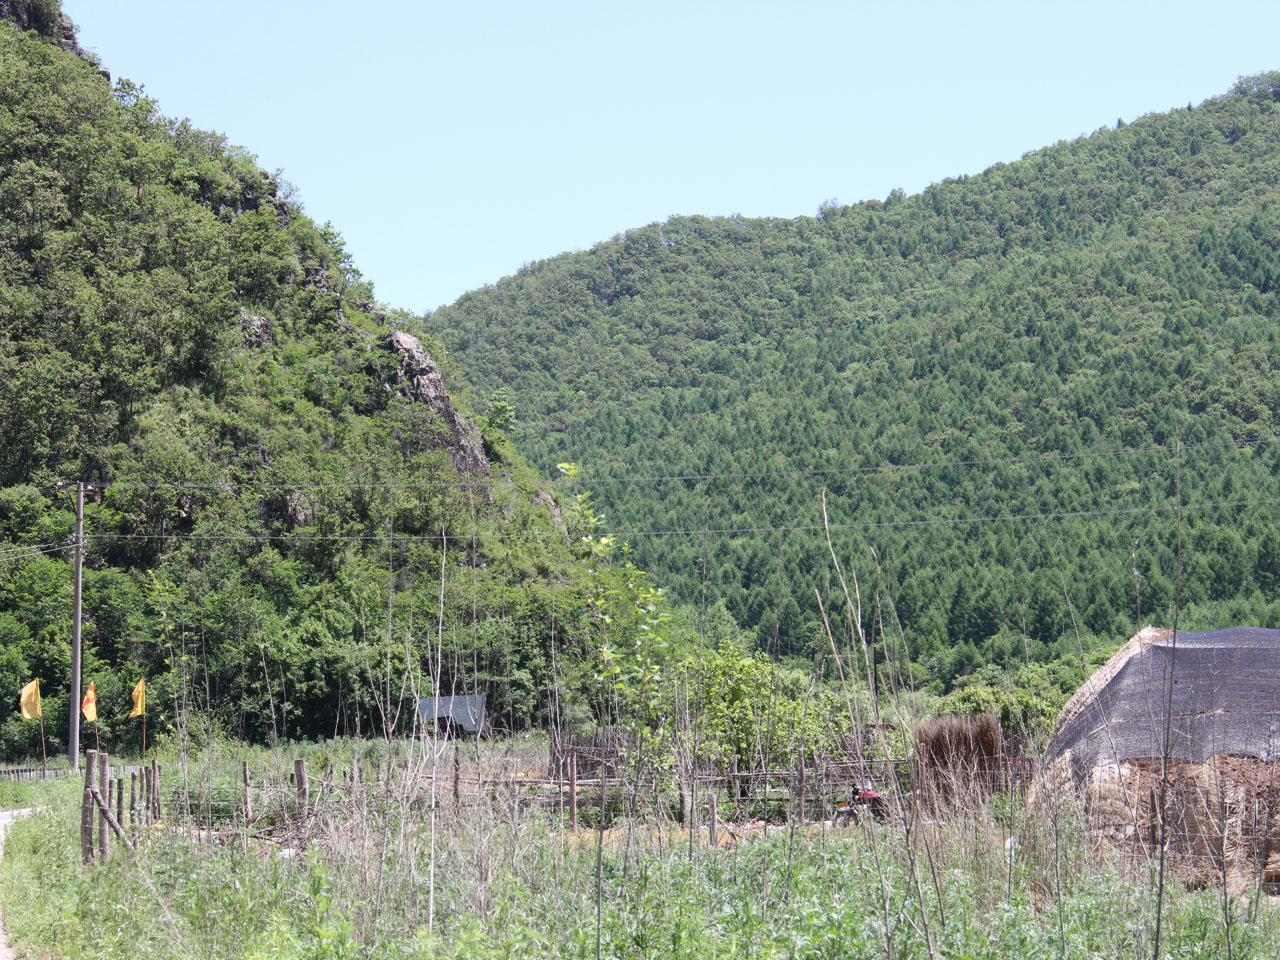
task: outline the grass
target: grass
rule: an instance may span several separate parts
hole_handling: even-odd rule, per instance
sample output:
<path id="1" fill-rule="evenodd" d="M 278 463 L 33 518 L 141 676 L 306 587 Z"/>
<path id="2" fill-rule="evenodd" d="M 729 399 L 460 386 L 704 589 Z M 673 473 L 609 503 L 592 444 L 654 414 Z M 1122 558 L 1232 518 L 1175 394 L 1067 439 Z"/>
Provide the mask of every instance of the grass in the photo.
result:
<path id="1" fill-rule="evenodd" d="M 198 958 L 594 958 L 596 954 L 597 854 L 594 832 L 569 836 L 554 815 L 527 811 L 515 818 L 501 795 L 455 814 L 447 801 L 437 814 L 432 906 L 431 817 L 423 796 L 408 778 L 373 784 L 290 839 L 246 843 L 243 830 L 227 827 L 223 840 L 196 829 L 155 829 L 132 857 L 118 847 L 110 864 L 87 868 L 79 863 L 77 782 L 22 784 L 45 809 L 10 828 L 0 877 L 0 891 L 11 936 L 23 957 Z M 634 960 L 724 957 L 787 958 L 926 958 L 965 958 L 1036 958 L 1149 956 L 1154 897 L 1146 864 L 1124 869 L 1083 839 L 1069 810 L 1058 826 L 996 802 L 939 824 L 920 823 L 909 845 L 900 825 L 818 826 L 752 836 L 731 849 L 710 849 L 668 824 L 631 831 L 616 823 L 600 859 L 600 957 Z M 1222 892 L 1176 889 L 1165 906 L 1164 944 L 1170 957 L 1227 957 Z M 1234 958 L 1270 957 L 1280 934 L 1280 919 L 1263 897 L 1230 899 Z M 1019 832 L 1012 865 L 1005 844 L 1010 824 Z"/>

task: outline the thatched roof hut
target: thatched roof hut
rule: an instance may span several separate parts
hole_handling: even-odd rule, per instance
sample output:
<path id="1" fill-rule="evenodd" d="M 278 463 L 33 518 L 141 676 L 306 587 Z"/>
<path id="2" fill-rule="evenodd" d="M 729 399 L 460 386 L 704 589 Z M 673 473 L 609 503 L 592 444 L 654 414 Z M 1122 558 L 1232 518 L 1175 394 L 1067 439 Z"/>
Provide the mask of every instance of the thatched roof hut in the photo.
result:
<path id="1" fill-rule="evenodd" d="M 1280 755 L 1280 630 L 1242 627 L 1199 633 L 1169 631 L 1147 627 L 1129 641 L 1070 698 L 1058 720 L 1031 797 L 1042 801 L 1072 789 L 1083 801 L 1093 835 L 1141 855 L 1154 851 L 1159 831 L 1159 791 L 1164 755 L 1170 759 L 1166 823 L 1176 870 L 1190 880 L 1222 879 L 1232 887 L 1280 879 L 1280 765 L 1272 764 Z"/>

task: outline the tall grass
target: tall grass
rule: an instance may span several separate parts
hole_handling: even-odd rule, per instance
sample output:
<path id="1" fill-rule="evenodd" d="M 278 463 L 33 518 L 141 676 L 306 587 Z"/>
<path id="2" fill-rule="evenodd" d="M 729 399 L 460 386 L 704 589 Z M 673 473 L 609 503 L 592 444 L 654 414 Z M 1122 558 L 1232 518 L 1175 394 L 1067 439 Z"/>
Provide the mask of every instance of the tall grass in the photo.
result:
<path id="1" fill-rule="evenodd" d="M 280 843 L 249 839 L 244 828 L 209 831 L 155 829 L 132 857 L 119 848 L 110 863 L 86 868 L 79 863 L 77 785 L 65 781 L 44 793 L 48 808 L 10 827 L 0 879 L 6 924 L 22 955 L 27 957 L 162 958 L 594 958 L 597 832 L 570 834 L 556 812 L 515 811 L 501 787 L 474 797 L 456 813 L 448 797 L 436 812 L 434 925 L 427 933 L 430 832 L 422 791 L 387 780 L 373 783 Z M 790 958 L 912 958 L 929 956 L 928 928 L 938 956 L 1034 958 L 1133 956 L 1149 952 L 1151 888 L 1145 865 L 1125 867 L 1097 851 L 1082 833 L 1080 811 L 1065 807 L 1049 816 L 1032 816 L 1000 797 L 927 826 L 933 871 L 913 876 L 908 846 L 925 842 L 893 823 L 834 828 L 828 822 L 746 835 L 729 848 L 707 848 L 703 833 L 692 846 L 670 821 L 617 822 L 603 834 L 600 956 L 632 960 L 725 957 Z M 1220 892 L 1178 889 L 1166 904 L 1163 949 L 1171 957 L 1226 956 Z M 1280 929 L 1275 911 L 1232 899 L 1234 956 L 1271 957 Z"/>

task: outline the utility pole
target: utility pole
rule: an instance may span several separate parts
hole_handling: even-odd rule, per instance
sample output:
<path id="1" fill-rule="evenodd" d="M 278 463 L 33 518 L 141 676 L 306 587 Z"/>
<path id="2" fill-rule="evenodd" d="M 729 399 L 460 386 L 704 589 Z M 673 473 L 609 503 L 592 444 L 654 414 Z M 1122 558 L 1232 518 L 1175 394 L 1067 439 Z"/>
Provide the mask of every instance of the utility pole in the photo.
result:
<path id="1" fill-rule="evenodd" d="M 81 677 L 82 570 L 84 553 L 83 538 L 84 483 L 80 481 L 77 485 L 76 510 L 76 528 L 74 552 L 74 563 L 72 667 L 70 707 L 69 748 L 71 768 L 78 771 L 79 752 Z"/>

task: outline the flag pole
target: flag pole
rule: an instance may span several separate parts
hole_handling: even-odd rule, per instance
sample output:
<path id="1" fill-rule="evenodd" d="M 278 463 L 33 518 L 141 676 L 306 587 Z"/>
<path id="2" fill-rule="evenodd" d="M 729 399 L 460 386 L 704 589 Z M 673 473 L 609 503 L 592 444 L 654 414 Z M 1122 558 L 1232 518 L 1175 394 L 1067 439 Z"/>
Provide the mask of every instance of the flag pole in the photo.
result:
<path id="1" fill-rule="evenodd" d="M 146 715 L 143 711 L 142 718 L 142 757 L 145 764 L 146 757 Z"/>
<path id="2" fill-rule="evenodd" d="M 40 716 L 41 739 L 42 745 L 42 779 L 47 778 L 47 751 L 42 712 Z"/>

